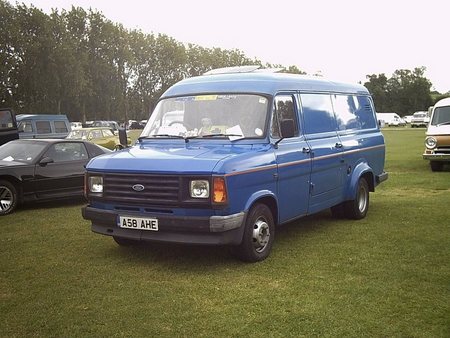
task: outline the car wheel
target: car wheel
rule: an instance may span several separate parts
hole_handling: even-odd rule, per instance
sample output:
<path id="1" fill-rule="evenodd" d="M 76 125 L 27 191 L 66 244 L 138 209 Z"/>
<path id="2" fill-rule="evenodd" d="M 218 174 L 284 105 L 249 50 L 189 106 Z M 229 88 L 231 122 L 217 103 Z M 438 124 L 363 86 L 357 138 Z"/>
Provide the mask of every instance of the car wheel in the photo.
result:
<path id="1" fill-rule="evenodd" d="M 114 240 L 118 245 L 123 246 L 131 246 L 136 245 L 139 241 L 131 239 L 114 236 L 113 237 Z"/>
<path id="2" fill-rule="evenodd" d="M 442 162 L 434 161 L 430 161 L 431 170 L 434 171 L 442 171 L 443 169 L 443 164 Z"/>
<path id="3" fill-rule="evenodd" d="M 240 259 L 246 262 L 257 262 L 263 260 L 269 256 L 274 241 L 275 227 L 271 210 L 264 204 L 255 204 L 250 210 L 247 216 L 244 231 L 243 239 L 240 245 L 233 248 L 233 253 Z"/>
<path id="4" fill-rule="evenodd" d="M 8 181 L 0 180 L 0 215 L 5 215 L 13 212 L 17 205 L 18 199 L 17 190 L 13 184 Z"/>
<path id="5" fill-rule="evenodd" d="M 365 217 L 368 211 L 369 207 L 369 187 L 367 182 L 365 178 L 360 178 L 358 182 L 355 198 L 352 200 L 345 202 L 345 213 L 348 218 L 357 220 Z"/>

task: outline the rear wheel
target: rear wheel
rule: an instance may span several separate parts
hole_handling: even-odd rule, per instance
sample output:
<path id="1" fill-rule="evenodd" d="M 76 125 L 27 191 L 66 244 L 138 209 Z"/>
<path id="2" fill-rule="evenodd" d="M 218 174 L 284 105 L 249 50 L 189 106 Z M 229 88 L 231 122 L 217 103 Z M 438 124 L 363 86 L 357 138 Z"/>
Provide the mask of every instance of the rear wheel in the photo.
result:
<path id="1" fill-rule="evenodd" d="M 4 180 L 0 180 L 0 216 L 8 214 L 14 211 L 18 203 L 18 199 L 17 190 L 13 184 L 8 181 Z"/>
<path id="2" fill-rule="evenodd" d="M 345 213 L 348 218 L 353 219 L 361 219 L 365 217 L 368 211 L 369 205 L 369 187 L 366 179 L 362 177 L 359 179 L 355 197 L 354 199 L 349 201 L 345 202 Z"/>
<path id="3" fill-rule="evenodd" d="M 250 210 L 247 217 L 244 232 L 242 243 L 238 246 L 233 248 L 233 253 L 242 260 L 248 262 L 255 262 L 263 260 L 269 256 L 274 241 L 275 227 L 271 210 L 264 204 L 255 204 Z"/>

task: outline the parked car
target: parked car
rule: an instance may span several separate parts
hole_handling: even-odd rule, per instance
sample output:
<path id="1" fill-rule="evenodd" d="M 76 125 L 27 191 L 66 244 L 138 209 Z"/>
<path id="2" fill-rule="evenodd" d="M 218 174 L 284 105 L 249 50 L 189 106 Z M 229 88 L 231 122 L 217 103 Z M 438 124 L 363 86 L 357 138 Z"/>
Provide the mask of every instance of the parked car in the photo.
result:
<path id="1" fill-rule="evenodd" d="M 1 145 L 15 139 L 18 139 L 19 137 L 16 120 L 15 116 L 12 109 L 6 108 L 0 108 L 0 145 Z"/>
<path id="2" fill-rule="evenodd" d="M 427 127 L 428 124 L 430 119 L 429 120 L 428 112 L 424 111 L 419 111 L 414 113 L 412 118 L 411 121 L 411 126 L 412 128 L 417 127 Z"/>
<path id="3" fill-rule="evenodd" d="M 81 122 L 70 122 L 71 130 L 80 129 L 83 127 Z"/>
<path id="4" fill-rule="evenodd" d="M 58 199 L 79 196 L 83 195 L 85 165 L 94 157 L 110 152 L 110 150 L 100 146 L 84 141 L 57 139 L 21 139 L 8 142 L 0 147 L 0 216 L 13 212 L 18 205 L 25 202 Z"/>
<path id="5" fill-rule="evenodd" d="M 120 144 L 119 137 L 113 133 L 111 129 L 107 127 L 100 127 L 96 128 L 83 128 L 71 131 L 67 137 L 67 139 L 87 140 L 89 141 L 107 148 L 113 150 Z M 132 139 L 128 139 L 128 143 L 130 143 Z"/>
<path id="6" fill-rule="evenodd" d="M 450 98 L 446 98 L 437 102 L 432 110 L 431 120 L 426 133 L 425 146 L 425 150 L 423 154 L 423 158 L 430 161 L 431 171 L 442 171 L 444 164 L 450 164 Z"/>
<path id="7" fill-rule="evenodd" d="M 71 127 L 66 115 L 38 114 L 20 114 L 16 116 L 18 125 L 19 137 L 24 139 L 31 138 L 65 138 L 71 130 Z"/>
<path id="8" fill-rule="evenodd" d="M 410 124 L 412 119 L 413 115 L 407 115 L 403 117 L 404 121 L 408 124 Z"/>
<path id="9" fill-rule="evenodd" d="M 119 128 L 119 124 L 115 121 L 94 121 L 91 125 L 90 127 L 106 127 L 112 130 L 115 135 L 119 134 L 118 133 Z"/>

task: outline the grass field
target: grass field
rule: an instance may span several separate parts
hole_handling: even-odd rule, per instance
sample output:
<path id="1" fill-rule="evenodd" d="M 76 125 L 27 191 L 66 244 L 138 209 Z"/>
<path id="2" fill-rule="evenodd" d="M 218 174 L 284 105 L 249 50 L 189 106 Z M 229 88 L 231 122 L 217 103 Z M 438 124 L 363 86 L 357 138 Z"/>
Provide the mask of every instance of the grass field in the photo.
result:
<path id="1" fill-rule="evenodd" d="M 5 337 L 249 337 L 299 337 L 303 336 L 354 337 L 368 336 L 383 337 L 450 337 L 450 168 L 434 174 L 422 158 L 424 129 L 385 129 L 387 148 L 386 168 L 391 177 L 371 195 L 371 206 L 367 217 L 360 221 L 337 220 L 327 211 L 279 228 L 272 254 L 267 260 L 257 264 L 244 264 L 236 260 L 223 248 L 147 244 L 134 248 L 119 247 L 108 237 L 91 233 L 89 223 L 81 218 L 81 202 L 21 207 L 16 213 L 0 218 L 0 336 Z"/>

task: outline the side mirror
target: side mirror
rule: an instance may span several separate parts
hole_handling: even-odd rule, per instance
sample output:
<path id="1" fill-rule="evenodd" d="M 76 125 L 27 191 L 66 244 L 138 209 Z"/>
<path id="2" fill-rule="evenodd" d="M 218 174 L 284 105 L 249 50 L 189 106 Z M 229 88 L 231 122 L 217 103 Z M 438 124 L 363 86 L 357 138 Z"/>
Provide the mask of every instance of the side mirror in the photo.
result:
<path id="1" fill-rule="evenodd" d="M 284 119 L 286 120 L 282 120 L 280 124 L 281 133 L 281 137 L 284 138 L 290 138 L 295 136 L 295 124 L 293 119 Z"/>
<path id="2" fill-rule="evenodd" d="M 281 121 L 280 120 L 280 125 L 281 135 L 280 139 L 275 142 L 274 147 L 278 149 L 278 144 L 285 138 L 295 137 L 295 123 L 293 119 L 285 119 Z"/>
<path id="3" fill-rule="evenodd" d="M 123 148 L 127 147 L 128 143 L 127 135 L 126 130 L 127 129 L 121 128 L 120 127 L 118 132 L 119 134 L 119 140 L 120 144 Z"/>
<path id="4" fill-rule="evenodd" d="M 39 165 L 44 167 L 45 166 L 50 163 L 52 163 L 55 161 L 51 158 L 49 157 L 45 157 L 41 159 L 39 163 Z"/>

